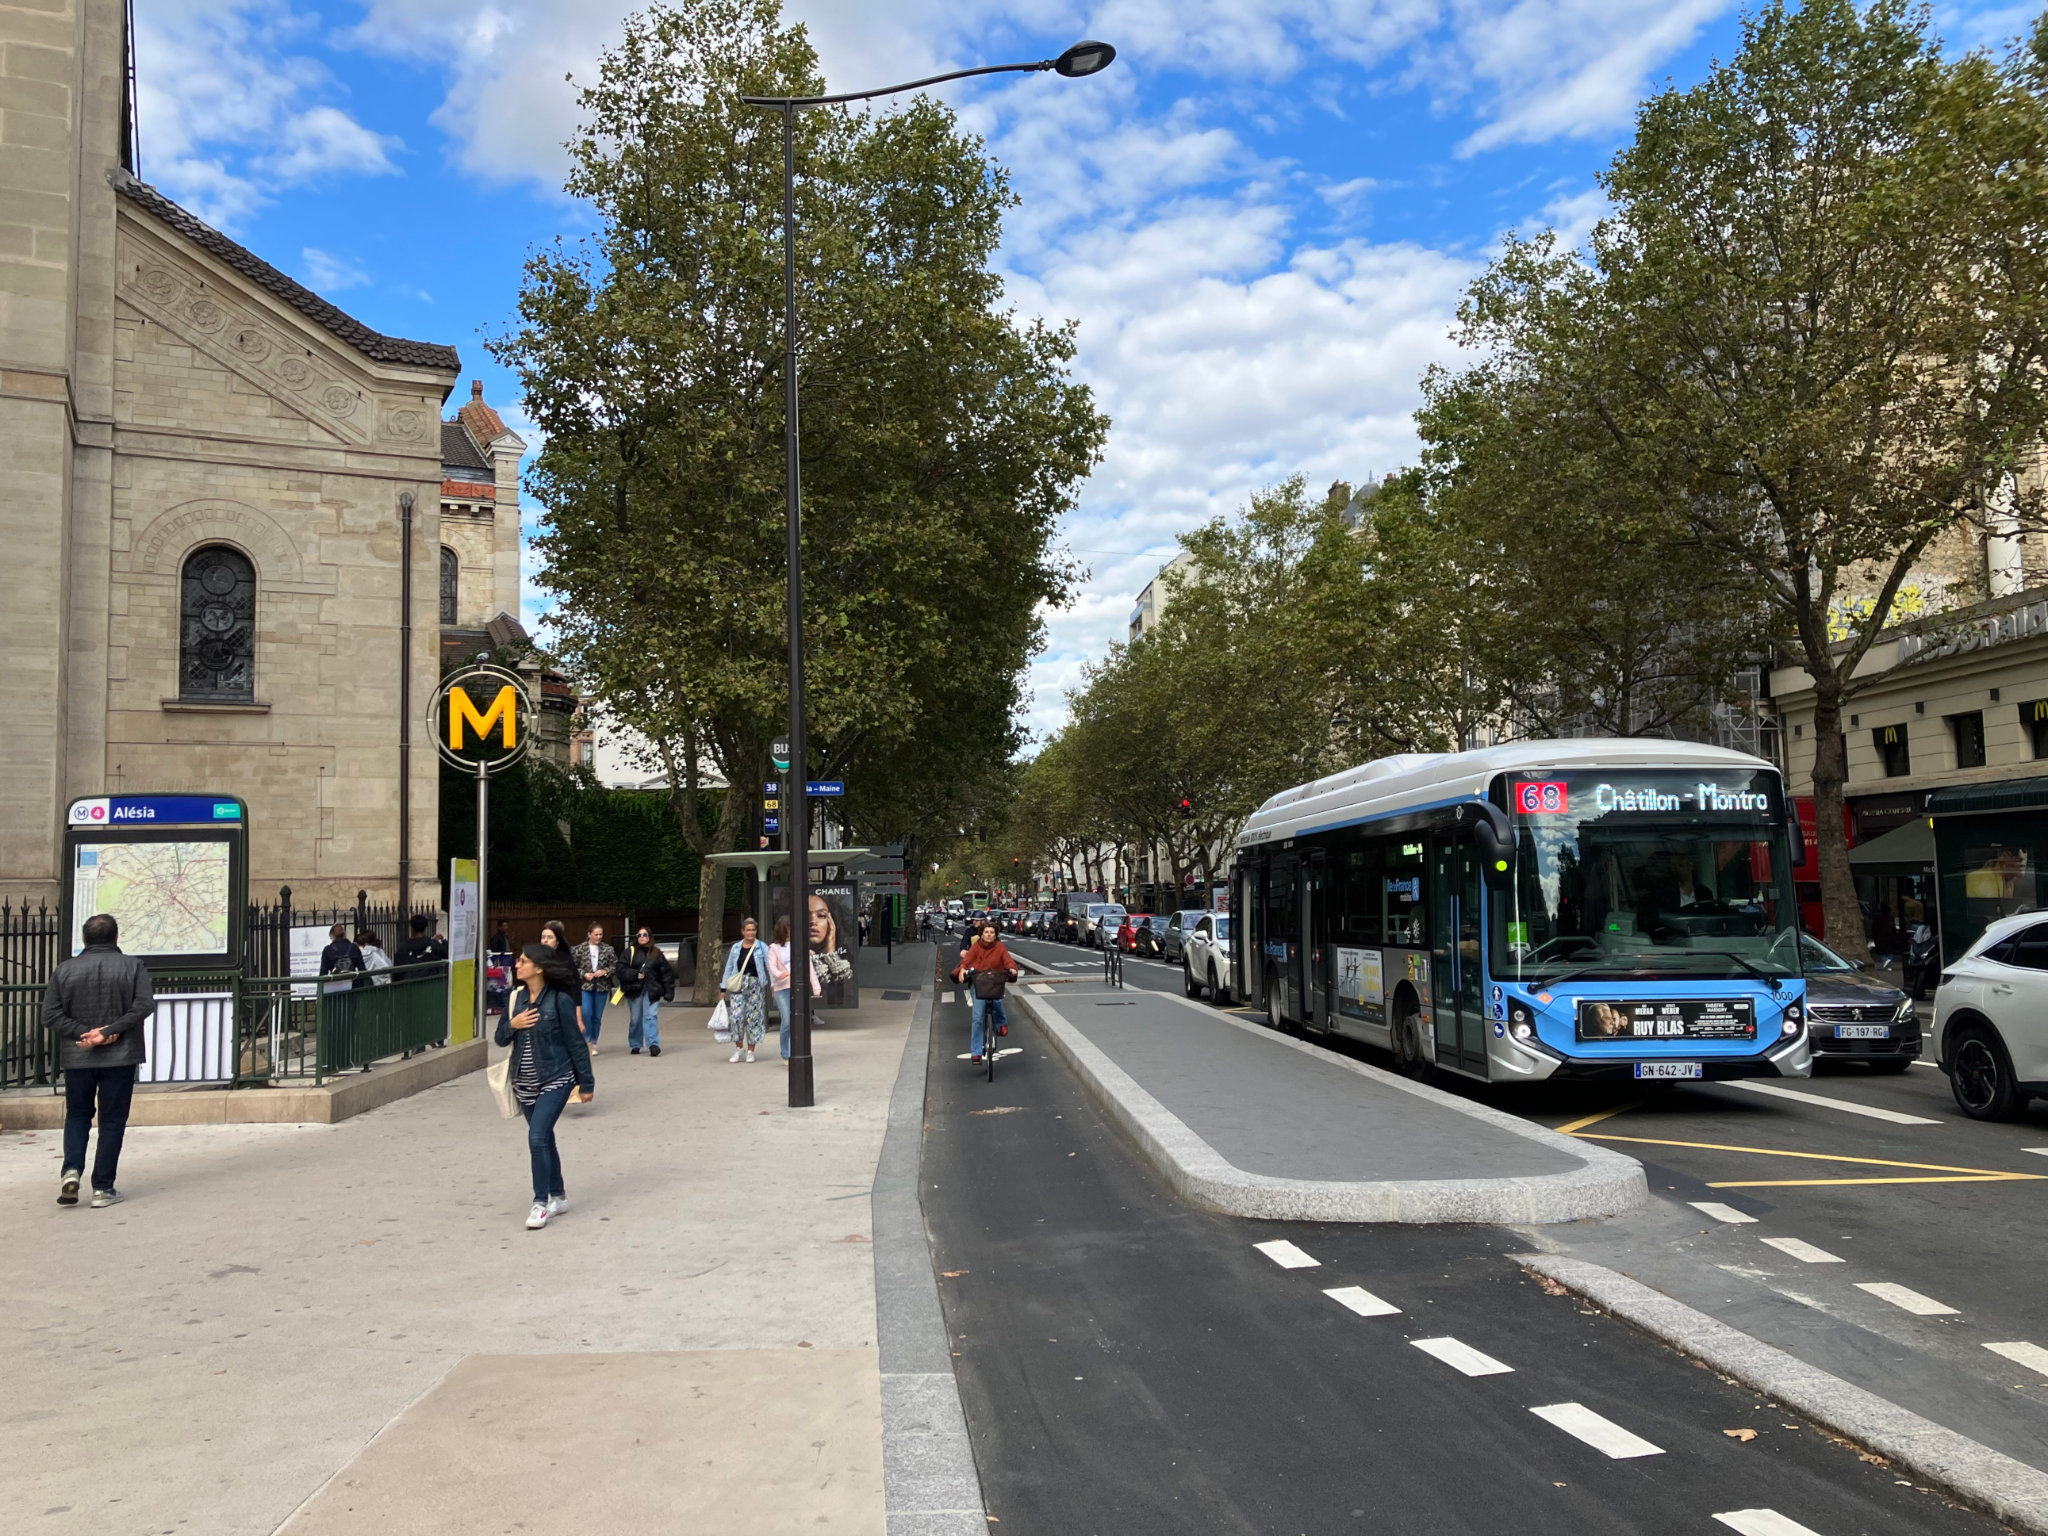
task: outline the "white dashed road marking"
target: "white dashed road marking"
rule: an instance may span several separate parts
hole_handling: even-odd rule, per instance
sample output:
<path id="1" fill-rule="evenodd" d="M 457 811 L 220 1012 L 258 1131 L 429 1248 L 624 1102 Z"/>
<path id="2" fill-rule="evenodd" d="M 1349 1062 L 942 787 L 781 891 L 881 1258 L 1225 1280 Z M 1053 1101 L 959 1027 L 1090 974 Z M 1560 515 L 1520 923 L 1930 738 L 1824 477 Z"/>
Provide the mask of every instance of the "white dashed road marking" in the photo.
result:
<path id="1" fill-rule="evenodd" d="M 1288 1240 L 1272 1240 L 1254 1245 L 1255 1249 L 1283 1268 L 1319 1267 L 1319 1262 Z"/>
<path id="2" fill-rule="evenodd" d="M 1759 1241 L 1804 1263 L 1838 1263 L 1845 1262 L 1841 1258 L 1800 1239 L 1785 1237 L 1764 1237 Z"/>
<path id="3" fill-rule="evenodd" d="M 1714 1219 L 1728 1224 L 1754 1224 L 1758 1219 L 1723 1203 L 1707 1201 L 1709 1202 L 1690 1202 L 1693 1208 Z"/>
<path id="4" fill-rule="evenodd" d="M 1614 1460 L 1663 1454 L 1662 1449 L 1581 1404 L 1566 1403 L 1530 1408 L 1532 1413 L 1572 1435 Z"/>
<path id="5" fill-rule="evenodd" d="M 1889 1282 L 1858 1282 L 1857 1287 L 1913 1314 L 1923 1316 L 1958 1315 L 1958 1309 L 1943 1304 L 1904 1286 Z"/>
<path id="6" fill-rule="evenodd" d="M 2031 1154 L 2048 1156 L 2048 1147 L 2030 1147 L 2020 1149 Z"/>
<path id="7" fill-rule="evenodd" d="M 1325 1290 L 1324 1294 L 1359 1315 L 1368 1317 L 1398 1315 L 1402 1310 L 1358 1286 L 1350 1286 Z"/>
<path id="8" fill-rule="evenodd" d="M 2044 1375 L 2048 1375 L 2048 1350 L 2029 1342 L 2003 1342 L 1999 1343 L 1987 1343 L 1984 1347 L 1993 1352 Z"/>
<path id="9" fill-rule="evenodd" d="M 1055 989 L 1048 985 L 1036 982 L 1028 984 L 1027 990 L 1035 994 L 1046 995 L 1053 993 Z"/>
<path id="10" fill-rule="evenodd" d="M 1938 1119 L 1910 1114 L 1753 1081 L 1733 1081 L 1720 1085 L 1752 1093 L 1781 1098 L 1898 1124 L 1942 1124 Z"/>
<path id="11" fill-rule="evenodd" d="M 1745 1536 L 1818 1536 L 1810 1528 L 1770 1509 L 1748 1509 L 1714 1514 L 1711 1518 Z"/>
<path id="12" fill-rule="evenodd" d="M 1453 1338 L 1410 1340 L 1417 1348 L 1470 1377 L 1512 1373 L 1513 1368 Z"/>

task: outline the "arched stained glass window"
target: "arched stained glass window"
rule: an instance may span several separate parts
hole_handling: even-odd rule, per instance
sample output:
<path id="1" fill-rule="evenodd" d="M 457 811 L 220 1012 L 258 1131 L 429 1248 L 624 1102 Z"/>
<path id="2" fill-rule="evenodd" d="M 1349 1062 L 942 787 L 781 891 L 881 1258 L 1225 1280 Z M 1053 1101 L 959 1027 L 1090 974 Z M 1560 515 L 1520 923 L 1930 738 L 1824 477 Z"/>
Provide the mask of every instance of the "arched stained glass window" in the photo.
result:
<path id="1" fill-rule="evenodd" d="M 440 549 L 439 562 L 439 618 L 441 625 L 452 626 L 458 624 L 459 560 L 455 551 L 445 546 Z"/>
<path id="2" fill-rule="evenodd" d="M 182 570 L 179 697 L 184 700 L 222 702 L 252 702 L 254 697 L 256 590 L 254 566 L 247 556 L 229 546 L 206 546 L 191 553 Z"/>

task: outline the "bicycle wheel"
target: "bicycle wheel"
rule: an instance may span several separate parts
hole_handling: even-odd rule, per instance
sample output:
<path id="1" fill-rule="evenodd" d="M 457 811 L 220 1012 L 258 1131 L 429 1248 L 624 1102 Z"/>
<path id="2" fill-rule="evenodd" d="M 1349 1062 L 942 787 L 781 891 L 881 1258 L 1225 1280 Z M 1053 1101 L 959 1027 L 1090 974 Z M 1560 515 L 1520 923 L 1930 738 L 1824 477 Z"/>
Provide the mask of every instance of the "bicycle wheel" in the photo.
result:
<path id="1" fill-rule="evenodd" d="M 995 1076 L 995 1068 L 998 1051 L 997 1044 L 998 1036 L 992 1013 L 985 1020 L 984 1046 L 988 1081 L 992 1084 Z"/>

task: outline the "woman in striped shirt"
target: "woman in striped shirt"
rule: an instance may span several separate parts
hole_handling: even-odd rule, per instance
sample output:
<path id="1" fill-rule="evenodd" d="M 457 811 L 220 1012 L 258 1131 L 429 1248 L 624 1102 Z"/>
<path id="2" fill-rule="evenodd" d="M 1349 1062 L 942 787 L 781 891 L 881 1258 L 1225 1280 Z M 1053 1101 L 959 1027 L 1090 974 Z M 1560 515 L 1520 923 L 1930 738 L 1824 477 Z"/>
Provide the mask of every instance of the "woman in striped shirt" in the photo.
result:
<path id="1" fill-rule="evenodd" d="M 538 943 L 526 946 L 514 963 L 518 985 L 510 995 L 496 1032 L 498 1044 L 511 1046 L 511 1084 L 527 1122 L 534 1199 L 525 1226 L 537 1231 L 567 1208 L 566 1192 L 555 1134 L 556 1125 L 574 1089 L 578 1103 L 590 1103 L 595 1093 L 588 1045 L 578 1025 L 575 995 L 580 982 L 566 954 Z"/>

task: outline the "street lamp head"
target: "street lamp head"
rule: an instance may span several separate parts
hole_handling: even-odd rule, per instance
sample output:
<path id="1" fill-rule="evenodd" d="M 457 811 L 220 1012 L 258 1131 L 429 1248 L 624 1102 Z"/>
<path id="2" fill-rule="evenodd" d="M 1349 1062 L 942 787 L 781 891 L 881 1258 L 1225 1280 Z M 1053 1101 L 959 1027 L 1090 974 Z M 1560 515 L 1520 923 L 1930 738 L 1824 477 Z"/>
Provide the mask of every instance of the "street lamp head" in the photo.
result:
<path id="1" fill-rule="evenodd" d="M 1087 40 L 1073 45 L 1064 51 L 1053 63 L 1054 70 L 1064 77 L 1077 78 L 1092 75 L 1107 67 L 1117 57 L 1114 46 L 1099 41 Z"/>

